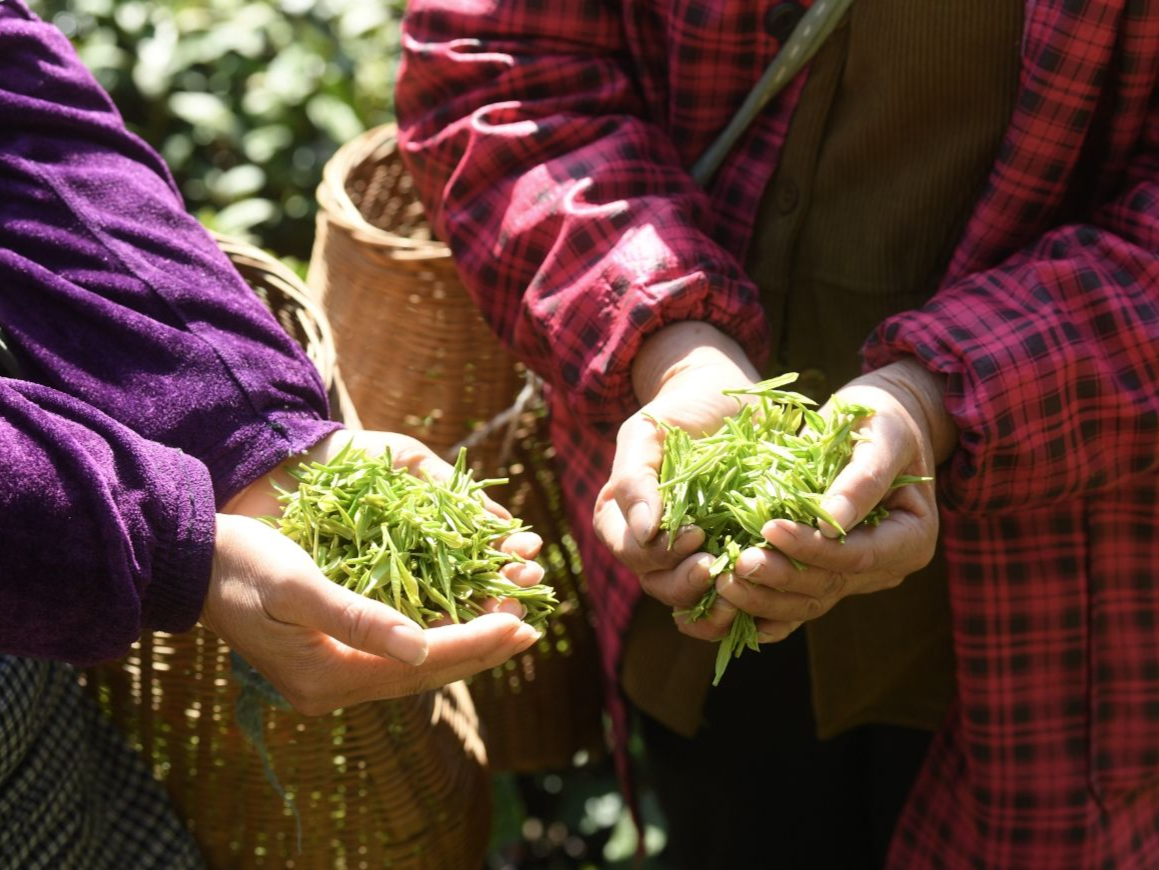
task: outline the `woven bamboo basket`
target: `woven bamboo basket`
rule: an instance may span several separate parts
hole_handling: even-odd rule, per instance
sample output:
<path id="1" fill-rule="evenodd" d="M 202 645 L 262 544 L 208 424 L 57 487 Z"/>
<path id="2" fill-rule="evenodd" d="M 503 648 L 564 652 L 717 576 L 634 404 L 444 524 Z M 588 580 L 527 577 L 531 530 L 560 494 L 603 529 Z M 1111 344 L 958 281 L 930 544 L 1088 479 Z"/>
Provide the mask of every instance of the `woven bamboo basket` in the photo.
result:
<path id="1" fill-rule="evenodd" d="M 288 867 L 299 868 L 410 868 L 458 870 L 483 866 L 490 829 L 490 781 L 476 713 L 466 688 L 460 682 L 433 692 L 394 701 L 364 704 L 315 719 L 273 708 L 266 711 L 264 735 L 271 763 L 282 786 L 293 796 L 300 815 L 302 838 L 299 851 L 295 818 L 264 775 L 259 756 L 234 723 L 240 685 L 231 677 L 230 649 L 219 637 L 199 627 L 183 635 L 145 634 L 124 660 L 89 670 L 85 681 L 117 724 L 151 762 L 212 868 Z M 244 277 L 317 364 L 326 385 L 336 376 L 334 353 L 327 322 L 294 274 L 260 251 L 234 240 L 218 240 Z"/>
<path id="2" fill-rule="evenodd" d="M 512 478 L 505 490 L 491 493 L 543 536 L 545 543 L 542 560 L 562 606 L 537 647 L 468 684 L 481 720 L 490 763 L 494 770 L 527 772 L 568 766 L 578 751 L 598 756 L 604 749 L 598 658 L 578 559 L 561 510 L 541 408 L 533 402 L 513 411 L 514 402 L 527 383 L 527 374 L 500 345 L 461 282 L 447 246 L 435 238 L 399 154 L 395 126 L 374 128 L 342 147 L 328 163 L 318 190 L 319 216 L 307 282 L 329 318 L 352 402 L 365 427 L 409 433 L 452 459 L 458 445 L 469 442 L 472 464 L 482 476 Z"/>

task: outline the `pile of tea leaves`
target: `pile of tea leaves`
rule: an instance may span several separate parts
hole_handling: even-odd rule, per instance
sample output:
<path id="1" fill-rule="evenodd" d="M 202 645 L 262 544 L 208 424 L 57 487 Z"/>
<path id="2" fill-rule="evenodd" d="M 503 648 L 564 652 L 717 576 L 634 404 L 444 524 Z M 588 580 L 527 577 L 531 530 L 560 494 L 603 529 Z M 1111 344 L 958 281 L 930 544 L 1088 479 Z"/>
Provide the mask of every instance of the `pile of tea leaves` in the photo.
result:
<path id="1" fill-rule="evenodd" d="M 780 389 L 796 380 L 797 373 L 788 373 L 741 390 L 728 390 L 725 394 L 748 400 L 713 434 L 696 440 L 683 430 L 657 420 L 665 435 L 659 485 L 663 501 L 661 529 L 668 532 L 670 547 L 681 528 L 692 524 L 705 532 L 704 551 L 717 557 L 709 569 L 712 578 L 734 570 L 741 552 L 750 547 L 771 548 L 760 532 L 768 521 L 782 518 L 816 527 L 824 521 L 844 536 L 847 531 L 821 507 L 826 492 L 850 459 L 860 436 L 854 428 L 874 411 L 870 408 L 831 397 L 825 416 L 809 407 L 816 403 L 802 394 Z M 740 610 L 718 650 L 714 683 L 718 684 L 730 661 L 747 649 L 760 650 L 754 617 Z M 718 597 L 715 582 L 686 616 L 693 622 L 706 616 Z M 889 514 L 880 504 L 862 521 L 874 526 Z M 893 482 L 896 487 L 926 479 L 904 475 Z"/>
<path id="2" fill-rule="evenodd" d="M 279 530 L 309 552 L 326 577 L 362 595 L 387 604 L 426 628 L 436 621 L 464 622 L 484 613 L 488 599 L 515 599 L 525 607 L 525 621 L 540 630 L 557 605 L 553 588 L 543 583 L 523 588 L 502 575 L 502 567 L 526 560 L 496 548 L 503 538 L 529 529 L 517 519 L 502 518 L 487 509 L 482 493 L 485 488 L 508 482 L 503 479 L 475 481 L 462 449 L 450 475 L 443 480 L 417 476 L 394 466 L 389 450 L 376 457 L 348 445 L 328 462 L 306 462 L 290 472 L 298 483 L 297 490 L 280 490 L 283 513 L 273 521 Z"/>

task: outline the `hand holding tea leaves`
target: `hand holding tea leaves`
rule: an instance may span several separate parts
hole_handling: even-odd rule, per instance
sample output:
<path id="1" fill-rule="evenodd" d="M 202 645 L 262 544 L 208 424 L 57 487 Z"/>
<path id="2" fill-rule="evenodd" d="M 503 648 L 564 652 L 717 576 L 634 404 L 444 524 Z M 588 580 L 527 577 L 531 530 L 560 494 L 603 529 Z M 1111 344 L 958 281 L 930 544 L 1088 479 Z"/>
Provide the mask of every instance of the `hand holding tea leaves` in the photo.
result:
<path id="1" fill-rule="evenodd" d="M 848 533 L 843 539 L 829 523 L 801 523 L 789 518 L 770 519 L 760 530 L 766 544 L 748 548 L 738 555 L 733 572 L 717 578 L 716 590 L 733 605 L 753 615 L 759 643 L 780 640 L 805 621 L 826 613 L 843 597 L 891 588 L 930 562 L 936 545 L 938 518 L 933 486 L 925 484 L 891 487 L 894 481 L 931 476 L 957 445 L 957 431 L 942 408 L 943 382 L 915 361 L 907 359 L 858 378 L 837 392 L 834 401 L 874 408 L 874 413 L 860 423 L 852 459 L 829 486 L 821 506 Z M 889 512 L 875 524 L 863 521 L 873 517 L 879 504 Z M 821 410 L 822 417 L 830 416 L 831 405 Z"/>
<path id="2" fill-rule="evenodd" d="M 752 581 L 768 563 L 754 560 L 748 551 L 769 547 L 766 527 L 824 528 L 828 534 L 844 538 L 849 528 L 830 511 L 829 505 L 846 505 L 846 495 L 830 492 L 864 436 L 857 431 L 860 422 L 874 417 L 874 409 L 834 395 L 824 414 L 811 411 L 809 398 L 780 388 L 797 379 L 793 373 L 736 392 L 756 399 L 756 403 L 743 406 L 714 434 L 694 441 L 684 431 L 659 422 L 665 433 L 665 447 L 659 485 L 666 506 L 661 528 L 672 530 L 691 522 L 706 532 L 705 549 L 715 557 L 708 571 L 717 581 L 686 614 L 693 623 L 708 613 L 718 596 L 731 592 L 730 603 L 740 610 L 723 640 L 718 654 L 715 681 L 719 681 L 730 660 L 747 648 L 758 649 L 758 642 L 780 639 L 803 621 L 823 612 L 847 592 L 867 592 L 897 584 L 904 576 L 880 569 L 860 589 L 844 590 L 828 581 L 842 575 L 836 571 L 822 571 L 830 587 L 821 594 L 807 581 L 800 586 L 813 594 L 787 593 L 784 587 L 761 587 Z M 888 518 L 890 512 L 876 500 L 853 521 L 875 526 Z M 780 637 L 772 636 L 768 624 L 759 629 L 754 615 L 769 620 L 769 611 L 789 626 Z M 892 490 L 929 478 L 903 474 L 886 477 Z M 789 556 L 793 571 L 810 571 L 806 564 Z M 737 580 L 738 570 L 745 570 L 749 577 Z M 843 548 L 826 538 L 828 547 Z M 748 558 L 748 566 L 741 563 L 742 553 Z"/>
<path id="3" fill-rule="evenodd" d="M 489 603 L 499 612 L 486 613 L 468 623 L 421 629 L 414 621 L 390 607 L 364 597 L 327 579 L 303 548 L 253 517 L 280 514 L 276 491 L 265 476 L 234 497 L 217 519 L 214 567 L 201 622 L 227 640 L 233 649 L 260 671 L 301 712 L 314 715 L 367 700 L 392 698 L 428 690 L 500 664 L 535 643 L 539 633 L 508 610 L 523 611 L 520 604 Z M 349 443 L 377 456 L 391 449 L 396 466 L 442 478 L 451 473 L 451 468 L 415 439 L 389 433 L 341 431 L 330 436 L 306 454 L 289 460 L 273 476 L 286 489 L 294 482 L 287 471 L 303 460 L 330 461 Z M 533 562 L 541 542 L 536 534 L 522 531 L 499 543 L 499 549 L 518 556 L 501 574 L 519 586 L 532 586 L 542 579 L 542 569 Z M 505 510 L 492 502 L 491 508 L 500 518 L 510 518 Z"/>
<path id="4" fill-rule="evenodd" d="M 490 603 L 517 603 L 529 625 L 540 629 L 557 603 L 549 585 L 520 586 L 503 574 L 513 568 L 525 574 L 529 565 L 520 555 L 498 549 L 499 541 L 527 532 L 521 522 L 486 509 L 481 490 L 507 480 L 475 481 L 462 448 L 450 475 L 443 479 L 415 475 L 394 466 L 390 450 L 375 458 L 350 445 L 328 461 L 304 463 L 290 472 L 298 484 L 281 492 L 282 514 L 268 522 L 308 552 L 329 579 L 361 595 L 384 602 L 423 626 L 470 621 L 490 611 Z"/>
<path id="5" fill-rule="evenodd" d="M 712 582 L 707 570 L 713 559 L 703 551 L 704 533 L 692 525 L 672 536 L 659 530 L 662 508 L 658 482 L 664 439 L 655 421 L 662 421 L 698 437 L 716 431 L 728 415 L 736 412 L 739 400 L 722 394 L 722 389 L 743 389 L 759 379 L 756 371 L 736 342 L 708 324 L 686 321 L 668 326 L 647 340 L 633 363 L 633 384 L 644 407 L 620 427 L 612 475 L 597 496 L 593 522 L 596 533 L 618 560 L 640 577 L 643 592 L 680 612 L 694 605 Z M 678 618 L 680 630 L 695 637 L 715 638 L 731 624 L 737 610 L 721 597 L 702 621 L 691 623 Z"/>
<path id="6" fill-rule="evenodd" d="M 876 413 L 856 425 L 860 436 L 851 463 L 832 480 L 827 498 L 813 502 L 844 530 L 855 529 L 843 542 L 833 541 L 841 533 L 814 513 L 802 524 L 768 515 L 747 541 L 707 544 L 700 528 L 670 519 L 660 531 L 658 518 L 660 457 L 667 427 L 677 427 L 697 436 L 717 431 L 725 417 L 757 398 L 744 390 L 757 379 L 736 344 L 708 325 L 689 323 L 667 327 L 646 343 L 633 374 L 644 408 L 621 428 L 613 473 L 597 500 L 595 526 L 602 539 L 623 562 L 639 575 L 645 592 L 675 608 L 680 631 L 706 640 L 732 636 L 733 653 L 742 634 L 747 645 L 780 640 L 804 621 L 825 613 L 843 596 L 886 588 L 929 562 L 937 535 L 937 515 L 930 485 L 890 487 L 901 475 L 925 476 L 952 451 L 957 435 L 941 407 L 942 382 L 915 361 L 900 362 L 858 379 L 837 393 L 837 401 L 874 408 Z M 875 529 L 855 528 L 882 500 L 891 513 Z M 714 387 L 719 398 L 723 387 L 733 391 L 732 408 L 723 412 L 706 393 Z M 654 517 L 653 527 L 628 522 L 631 510 Z M 635 527 L 645 535 L 642 539 L 630 533 Z"/>

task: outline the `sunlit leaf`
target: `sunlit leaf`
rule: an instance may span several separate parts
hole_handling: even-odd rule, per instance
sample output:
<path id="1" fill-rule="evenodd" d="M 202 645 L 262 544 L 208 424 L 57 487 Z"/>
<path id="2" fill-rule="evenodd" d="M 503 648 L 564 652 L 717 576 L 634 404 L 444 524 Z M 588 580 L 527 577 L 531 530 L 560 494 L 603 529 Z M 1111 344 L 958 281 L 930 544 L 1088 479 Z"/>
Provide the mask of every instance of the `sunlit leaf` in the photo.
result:
<path id="1" fill-rule="evenodd" d="M 262 189 L 266 182 L 266 173 L 259 167 L 252 164 L 244 164 L 230 169 L 218 175 L 209 186 L 210 191 L 215 200 L 223 204 L 231 203 L 253 195 Z"/>
<path id="2" fill-rule="evenodd" d="M 280 210 L 276 204 L 268 200 L 260 198 L 249 198 L 232 204 L 221 210 L 216 217 L 216 228 L 221 232 L 228 234 L 243 233 L 262 223 L 272 220 L 277 216 Z"/>

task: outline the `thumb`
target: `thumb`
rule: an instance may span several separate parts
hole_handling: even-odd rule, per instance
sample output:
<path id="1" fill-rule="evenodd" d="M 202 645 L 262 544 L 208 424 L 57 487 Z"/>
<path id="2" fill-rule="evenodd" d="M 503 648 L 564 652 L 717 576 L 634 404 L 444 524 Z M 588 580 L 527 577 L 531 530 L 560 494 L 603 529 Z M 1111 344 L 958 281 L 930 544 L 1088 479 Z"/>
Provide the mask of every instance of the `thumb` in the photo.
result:
<path id="1" fill-rule="evenodd" d="M 834 528 L 832 524 L 823 521 L 819 524 L 822 534 L 832 538 L 848 532 L 870 513 L 889 494 L 892 483 L 903 470 L 897 452 L 889 448 L 884 439 L 869 438 L 855 444 L 850 462 L 838 475 L 824 496 L 821 507 L 841 528 Z"/>
<path id="2" fill-rule="evenodd" d="M 662 504 L 658 486 L 658 479 L 663 447 L 663 433 L 657 424 L 638 413 L 627 420 L 620 429 L 610 481 L 610 489 L 636 543 L 645 546 L 657 534 L 661 517 Z"/>
<path id="3" fill-rule="evenodd" d="M 281 621 L 316 629 L 332 637 L 349 647 L 382 657 L 391 658 L 410 665 L 419 665 L 426 659 L 428 650 L 427 638 L 420 626 L 391 607 L 358 594 L 329 580 L 310 562 L 309 569 L 296 573 L 292 580 L 280 585 L 278 593 L 267 607 L 270 616 Z"/>

